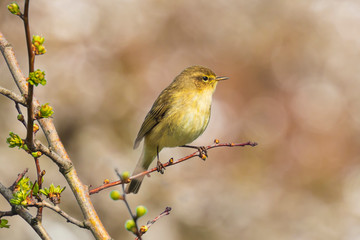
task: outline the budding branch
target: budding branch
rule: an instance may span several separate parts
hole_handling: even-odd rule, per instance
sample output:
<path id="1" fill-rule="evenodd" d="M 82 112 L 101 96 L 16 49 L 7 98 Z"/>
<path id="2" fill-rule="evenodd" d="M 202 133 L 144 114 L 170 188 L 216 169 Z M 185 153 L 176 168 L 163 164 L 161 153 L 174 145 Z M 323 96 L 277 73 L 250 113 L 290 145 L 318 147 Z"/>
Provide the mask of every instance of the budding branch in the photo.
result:
<path id="1" fill-rule="evenodd" d="M 215 143 L 211 145 L 205 147 L 205 150 L 209 150 L 213 148 L 222 147 L 241 147 L 250 146 L 254 147 L 258 144 L 255 142 L 249 142 L 251 141 L 244 143 Z M 175 165 L 190 159 L 194 157 L 199 156 L 200 158 L 204 157 L 201 155 L 203 154 L 201 150 L 200 151 L 198 150 L 191 154 L 175 161 L 174 162 L 172 158 L 168 161 L 164 163 L 163 162 L 163 167 L 169 167 L 173 165 Z M 103 185 L 93 189 L 89 190 L 89 195 L 94 194 L 99 192 L 103 190 L 123 183 L 120 179 L 116 181 L 104 184 Z M 158 171 L 158 170 L 157 166 L 153 168 L 138 174 L 130 177 L 129 180 L 152 173 L 153 172 Z"/>

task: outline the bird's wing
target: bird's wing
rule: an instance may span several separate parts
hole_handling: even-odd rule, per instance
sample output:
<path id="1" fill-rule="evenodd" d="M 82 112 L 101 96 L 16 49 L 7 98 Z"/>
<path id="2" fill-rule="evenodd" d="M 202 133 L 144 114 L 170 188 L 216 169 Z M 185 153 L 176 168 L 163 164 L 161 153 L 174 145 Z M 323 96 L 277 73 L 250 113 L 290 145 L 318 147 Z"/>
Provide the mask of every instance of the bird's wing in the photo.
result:
<path id="1" fill-rule="evenodd" d="M 169 105 L 165 99 L 168 99 L 164 96 L 166 95 L 166 91 L 164 91 L 158 98 L 153 105 L 151 109 L 148 114 L 147 114 L 143 123 L 140 129 L 134 144 L 134 149 L 138 147 L 141 141 L 145 136 L 148 133 L 161 121 L 169 108 Z"/>

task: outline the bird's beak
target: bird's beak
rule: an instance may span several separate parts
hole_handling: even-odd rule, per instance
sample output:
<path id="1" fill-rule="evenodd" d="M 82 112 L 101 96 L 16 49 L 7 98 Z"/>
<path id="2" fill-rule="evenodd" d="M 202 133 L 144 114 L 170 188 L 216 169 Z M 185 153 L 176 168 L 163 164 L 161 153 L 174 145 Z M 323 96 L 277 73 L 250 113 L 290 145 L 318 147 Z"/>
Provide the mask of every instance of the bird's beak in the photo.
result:
<path id="1" fill-rule="evenodd" d="M 218 77 L 217 76 L 215 80 L 217 81 L 221 81 L 229 79 L 229 77 L 219 76 Z"/>

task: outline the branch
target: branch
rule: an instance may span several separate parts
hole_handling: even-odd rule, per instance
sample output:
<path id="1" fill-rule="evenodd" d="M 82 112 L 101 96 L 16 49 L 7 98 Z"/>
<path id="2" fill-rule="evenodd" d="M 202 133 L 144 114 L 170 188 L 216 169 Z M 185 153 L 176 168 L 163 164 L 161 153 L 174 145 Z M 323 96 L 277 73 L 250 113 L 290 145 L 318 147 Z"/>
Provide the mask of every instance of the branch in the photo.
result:
<path id="1" fill-rule="evenodd" d="M 12 191 L 13 191 L 17 185 L 19 181 L 23 178 L 28 171 L 28 168 L 26 168 L 22 173 L 18 174 L 18 176 L 14 183 L 13 183 L 11 187 L 8 188 Z"/>
<path id="2" fill-rule="evenodd" d="M 26 106 L 26 102 L 25 98 L 19 95 L 18 95 L 10 90 L 4 88 L 0 86 L 0 94 L 1 94 L 7 97 L 12 100 L 16 103 L 23 104 L 21 105 Z"/>
<path id="3" fill-rule="evenodd" d="M 72 217 L 62 210 L 61 209 L 60 207 L 56 205 L 54 206 L 49 203 L 45 201 L 41 202 L 39 202 L 34 205 L 35 206 L 39 208 L 44 207 L 48 208 L 59 214 L 66 219 L 66 221 L 78 226 L 79 227 L 83 228 L 87 228 L 87 227 L 84 222 L 78 220 L 73 217 Z"/>
<path id="4" fill-rule="evenodd" d="M 126 197 L 127 194 L 126 194 L 124 181 L 123 176 L 119 173 L 117 169 L 115 169 L 115 171 L 119 178 L 122 182 L 122 199 L 124 202 L 131 217 L 135 224 L 136 231 L 132 232 L 137 236 L 137 239 L 142 240 L 141 235 L 141 234 L 138 227 L 137 220 L 138 218 L 133 214 L 129 204 Z"/>
<path id="5" fill-rule="evenodd" d="M 34 105 L 33 101 L 34 95 L 34 86 L 31 84 L 29 84 L 27 95 L 27 131 L 26 142 L 30 150 L 33 150 L 34 146 L 34 134 L 33 130 L 34 116 Z M 35 54 L 32 48 L 31 35 L 30 37 L 29 15 L 29 1 L 31 0 L 25 0 L 25 4 L 23 17 L 22 17 L 24 25 L 25 31 L 26 41 L 28 53 L 29 69 L 29 73 L 34 71 Z"/>
<path id="6" fill-rule="evenodd" d="M 38 121 L 52 150 L 56 155 L 48 151 L 49 156 L 56 156 L 57 158 L 51 158 L 59 167 L 60 171 L 68 183 L 77 201 L 85 219 L 87 228 L 90 230 L 96 239 L 111 239 L 110 235 L 107 232 L 99 218 L 91 201 L 89 194 L 88 187 L 81 182 L 73 165 L 62 143 L 51 118 L 38 119 Z M 25 78 L 21 72 L 15 56 L 14 50 L 4 37 L 0 31 L 0 49 L 2 52 L 17 85 L 22 94 L 27 93 L 27 86 Z M 34 109 L 41 107 L 39 103 L 34 97 L 33 101 Z"/>
<path id="7" fill-rule="evenodd" d="M 4 217 L 5 216 L 12 216 L 17 215 L 17 213 L 11 210 L 9 211 L 0 211 L 0 218 Z"/>
<path id="8" fill-rule="evenodd" d="M 172 207 L 166 207 L 164 211 L 159 215 L 152 220 L 150 222 L 149 220 L 146 226 L 148 230 L 155 222 L 156 222 L 161 218 L 170 214 L 171 208 Z M 141 236 L 147 232 L 140 232 L 140 234 Z M 139 238 L 136 238 L 136 240 L 139 240 Z"/>
<path id="9" fill-rule="evenodd" d="M 65 171 L 71 168 L 72 167 L 72 163 L 63 158 L 54 151 L 51 150 L 51 148 L 47 147 L 43 144 L 42 144 L 40 140 L 35 139 L 35 148 L 38 152 L 39 151 L 51 159 L 52 159 L 53 162 L 57 164 L 60 169 L 60 171 Z"/>
<path id="10" fill-rule="evenodd" d="M 205 150 L 208 150 L 219 147 L 241 147 L 250 146 L 254 147 L 258 144 L 256 142 L 236 143 L 224 143 L 222 144 L 218 143 L 218 140 L 215 140 L 215 144 L 204 147 Z M 169 167 L 180 163 L 190 159 L 196 156 L 198 156 L 203 159 L 204 159 L 203 152 L 198 150 L 191 154 L 175 161 L 174 162 L 172 157 L 168 162 L 167 162 L 163 164 L 163 167 Z M 90 190 L 89 193 L 90 195 L 93 194 L 100 192 L 100 191 L 117 185 L 122 184 L 121 180 L 116 180 L 118 181 L 111 182 Z M 150 169 L 141 173 L 134 175 L 129 178 L 130 180 L 136 178 L 149 174 L 153 172 L 158 171 L 157 167 Z"/>
<path id="11" fill-rule="evenodd" d="M 23 115 L 19 105 L 18 103 L 15 103 L 15 107 L 18 112 L 18 120 L 23 124 L 26 129 L 27 127 L 27 123 L 25 122 L 24 115 Z"/>
<path id="12" fill-rule="evenodd" d="M 17 60 L 15 56 L 15 53 L 12 46 L 10 45 L 4 37 L 2 33 L 0 31 L 0 49 L 8 66 L 17 86 L 23 96 L 27 93 L 27 84 L 26 79 L 22 73 Z"/>
<path id="13" fill-rule="evenodd" d="M 40 158 L 36 157 L 34 158 L 37 172 L 37 181 L 39 189 L 43 188 L 42 187 L 42 180 L 44 173 L 45 175 L 45 171 L 43 172 L 41 171 L 39 159 Z M 37 212 L 36 219 L 41 222 L 42 221 L 42 217 L 43 207 L 39 207 Z M 41 198 L 37 198 L 38 201 L 41 201 Z"/>
<path id="14" fill-rule="evenodd" d="M 25 209 L 21 206 L 17 205 L 13 206 L 13 210 L 11 210 L 23 218 L 35 231 L 39 236 L 42 239 L 51 239 L 49 235 L 46 231 L 41 222 L 36 221 L 36 219 Z M 10 203 L 10 201 L 13 197 L 12 191 L 8 188 L 6 188 L 1 182 L 0 185 L 0 194 L 3 195 L 6 200 Z"/>

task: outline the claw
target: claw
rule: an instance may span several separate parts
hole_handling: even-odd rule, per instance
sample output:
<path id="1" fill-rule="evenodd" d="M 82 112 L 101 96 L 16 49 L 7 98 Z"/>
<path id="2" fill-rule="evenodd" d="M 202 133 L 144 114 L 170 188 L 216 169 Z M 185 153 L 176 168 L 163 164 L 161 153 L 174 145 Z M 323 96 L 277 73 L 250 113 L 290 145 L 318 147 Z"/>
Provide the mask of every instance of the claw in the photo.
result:
<path id="1" fill-rule="evenodd" d="M 198 149 L 198 150 L 200 154 L 200 156 L 202 155 L 206 155 L 204 156 L 208 157 L 207 150 L 205 146 L 200 146 Z"/>
<path id="2" fill-rule="evenodd" d="M 166 170 L 163 164 L 159 161 L 157 161 L 157 171 L 161 173 L 162 174 L 164 174 L 165 169 Z"/>
<path id="3" fill-rule="evenodd" d="M 207 156 L 208 158 L 207 150 L 205 146 L 194 146 L 188 145 L 184 145 L 180 147 L 194 148 L 198 150 L 199 152 L 199 156 L 202 160 L 206 160 Z"/>

